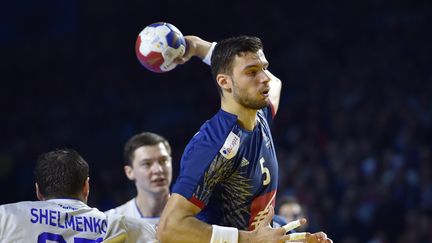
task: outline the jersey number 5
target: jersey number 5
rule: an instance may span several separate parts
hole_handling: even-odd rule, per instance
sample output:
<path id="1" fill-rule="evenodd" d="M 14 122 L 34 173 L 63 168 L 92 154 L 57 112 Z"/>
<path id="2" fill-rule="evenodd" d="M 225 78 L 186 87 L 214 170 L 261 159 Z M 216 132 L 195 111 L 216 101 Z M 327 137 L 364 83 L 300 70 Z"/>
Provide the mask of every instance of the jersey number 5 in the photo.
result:
<path id="1" fill-rule="evenodd" d="M 266 167 L 264 167 L 264 162 L 265 162 L 264 158 L 261 158 L 260 160 L 261 170 L 262 174 L 265 174 L 265 179 L 263 180 L 263 184 L 264 186 L 269 184 L 271 180 L 271 177 L 269 169 Z"/>

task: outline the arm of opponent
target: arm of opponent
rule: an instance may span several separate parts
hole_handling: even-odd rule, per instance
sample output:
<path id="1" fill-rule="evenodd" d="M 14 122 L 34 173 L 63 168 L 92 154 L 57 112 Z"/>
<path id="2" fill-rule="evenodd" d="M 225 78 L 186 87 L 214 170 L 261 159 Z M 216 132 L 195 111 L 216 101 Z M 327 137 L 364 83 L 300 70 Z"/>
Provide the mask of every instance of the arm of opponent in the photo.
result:
<path id="1" fill-rule="evenodd" d="M 199 220 L 194 216 L 202 210 L 179 194 L 173 193 L 163 211 L 157 230 L 157 234 L 160 242 L 185 242 L 196 243 L 207 242 L 221 242 L 217 235 L 213 232 L 215 227 Z M 230 238 L 235 240 L 226 241 L 230 243 L 245 242 L 284 242 L 290 239 L 290 236 L 285 235 L 285 231 L 282 227 L 276 229 L 269 227 L 274 213 L 273 209 L 271 206 L 270 211 L 266 217 L 254 231 L 238 231 L 237 237 Z M 227 234 L 223 232 L 218 236 L 226 237 Z"/>

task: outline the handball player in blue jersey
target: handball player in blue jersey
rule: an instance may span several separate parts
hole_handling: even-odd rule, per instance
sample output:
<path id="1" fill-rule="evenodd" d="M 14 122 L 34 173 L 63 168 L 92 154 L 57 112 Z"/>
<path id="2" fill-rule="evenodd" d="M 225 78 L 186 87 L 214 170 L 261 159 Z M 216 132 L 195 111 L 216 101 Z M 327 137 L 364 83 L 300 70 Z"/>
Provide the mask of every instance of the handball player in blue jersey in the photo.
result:
<path id="1" fill-rule="evenodd" d="M 273 208 L 277 191 L 278 173 L 278 165 L 273 141 L 269 126 L 278 110 L 281 87 L 281 81 L 268 71 L 269 62 L 265 58 L 260 38 L 244 36 L 228 38 L 216 44 L 205 41 L 195 36 L 186 36 L 188 49 L 185 55 L 176 61 L 183 64 L 195 55 L 208 64 L 211 62 L 211 68 L 221 99 L 221 108 L 213 117 L 202 125 L 199 131 L 188 144 L 181 159 L 180 173 L 173 188 L 171 196 L 162 214 L 158 228 L 158 237 L 161 242 L 283 242 L 292 240 L 283 228 L 271 228 L 269 224 L 274 213 Z M 303 242 L 331 242 L 322 231 L 308 236 Z"/>

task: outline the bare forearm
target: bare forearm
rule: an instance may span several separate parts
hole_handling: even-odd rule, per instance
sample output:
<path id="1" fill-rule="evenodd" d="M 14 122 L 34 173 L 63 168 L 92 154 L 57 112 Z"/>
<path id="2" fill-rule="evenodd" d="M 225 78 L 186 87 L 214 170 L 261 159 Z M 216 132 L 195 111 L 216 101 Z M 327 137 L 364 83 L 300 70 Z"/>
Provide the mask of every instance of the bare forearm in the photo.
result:
<path id="1" fill-rule="evenodd" d="M 196 42 L 196 56 L 202 59 L 205 57 L 209 50 L 212 44 L 213 43 L 200 39 Z"/>
<path id="2" fill-rule="evenodd" d="M 178 242 L 193 243 L 210 242 L 212 231 L 212 226 L 201 221 L 192 216 L 180 218 L 176 215 L 171 215 L 163 222 L 158 226 L 158 235 L 160 242 Z"/>

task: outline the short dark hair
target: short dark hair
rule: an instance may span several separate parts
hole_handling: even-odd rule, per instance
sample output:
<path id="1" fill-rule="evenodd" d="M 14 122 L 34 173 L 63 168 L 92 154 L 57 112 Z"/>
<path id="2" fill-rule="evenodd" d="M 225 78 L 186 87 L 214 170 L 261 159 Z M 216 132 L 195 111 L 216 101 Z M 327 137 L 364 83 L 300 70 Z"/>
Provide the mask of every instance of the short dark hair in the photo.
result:
<path id="1" fill-rule="evenodd" d="M 134 154 L 135 150 L 139 148 L 139 147 L 146 146 L 158 145 L 160 143 L 164 144 L 164 145 L 171 156 L 171 148 L 169 142 L 162 136 L 154 133 L 148 132 L 143 132 L 132 137 L 127 141 L 124 147 L 124 159 L 126 164 L 128 165 L 132 165 L 132 162 L 134 158 Z"/>
<path id="2" fill-rule="evenodd" d="M 221 41 L 216 45 L 212 54 L 211 61 L 211 68 L 212 76 L 215 81 L 218 74 L 223 73 L 231 75 L 233 70 L 232 64 L 235 56 L 240 55 L 246 53 L 255 53 L 264 48 L 261 41 L 258 37 L 241 35 L 241 36 L 232 37 L 225 39 Z M 220 87 L 216 81 L 216 84 L 219 94 L 222 95 L 222 91 Z"/>
<path id="3" fill-rule="evenodd" d="M 81 193 L 85 182 L 89 175 L 89 167 L 87 163 L 79 154 L 79 153 L 72 149 L 60 149 L 41 154 L 38 158 L 34 173 L 35 179 L 41 194 L 46 198 L 57 198 L 62 197 L 66 198 L 75 197 Z"/>

